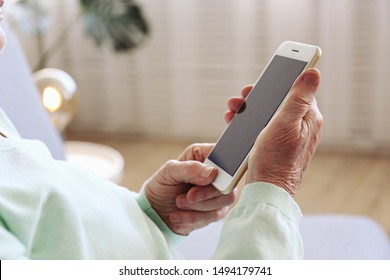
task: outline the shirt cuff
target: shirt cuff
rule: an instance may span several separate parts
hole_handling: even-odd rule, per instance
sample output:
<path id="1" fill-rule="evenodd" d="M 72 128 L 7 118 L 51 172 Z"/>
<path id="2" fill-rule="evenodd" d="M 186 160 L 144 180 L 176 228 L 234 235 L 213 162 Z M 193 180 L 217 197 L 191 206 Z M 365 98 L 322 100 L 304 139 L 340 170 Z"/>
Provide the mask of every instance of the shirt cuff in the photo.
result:
<path id="1" fill-rule="evenodd" d="M 240 198 L 235 208 L 245 208 L 251 205 L 255 205 L 260 203 L 264 203 L 274 207 L 278 209 L 287 218 L 296 222 L 299 222 L 302 217 L 302 213 L 298 205 L 287 191 L 273 184 L 265 182 L 255 182 L 257 183 L 252 183 L 245 186 L 241 193 Z"/>
<path id="2" fill-rule="evenodd" d="M 180 235 L 173 232 L 165 223 L 155 211 L 152 207 L 146 196 L 144 192 L 144 189 L 141 189 L 136 199 L 138 204 L 140 207 L 149 218 L 154 222 L 164 235 L 168 238 L 175 244 L 179 243 L 182 240 L 186 238 L 186 236 Z"/>

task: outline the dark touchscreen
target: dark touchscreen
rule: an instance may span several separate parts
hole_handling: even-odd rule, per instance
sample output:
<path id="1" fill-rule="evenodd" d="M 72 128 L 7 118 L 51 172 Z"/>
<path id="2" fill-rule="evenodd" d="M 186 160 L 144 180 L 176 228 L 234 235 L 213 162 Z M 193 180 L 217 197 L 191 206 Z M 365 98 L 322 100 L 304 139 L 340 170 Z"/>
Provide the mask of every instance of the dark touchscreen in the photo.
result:
<path id="1" fill-rule="evenodd" d="M 209 156 L 209 159 L 232 176 L 237 170 L 254 144 L 257 137 L 270 120 L 289 91 L 292 85 L 301 72 L 306 67 L 307 62 L 276 55 L 272 60 L 267 68 L 247 98 L 246 102 L 241 108 L 223 134 L 212 152 Z"/>

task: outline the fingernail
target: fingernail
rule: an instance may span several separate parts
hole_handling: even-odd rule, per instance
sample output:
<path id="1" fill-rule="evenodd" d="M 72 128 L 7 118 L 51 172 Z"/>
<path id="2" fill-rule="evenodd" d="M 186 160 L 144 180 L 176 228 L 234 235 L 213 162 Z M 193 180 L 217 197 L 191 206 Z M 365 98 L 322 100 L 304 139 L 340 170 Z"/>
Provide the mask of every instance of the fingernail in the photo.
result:
<path id="1" fill-rule="evenodd" d="M 179 199 L 177 203 L 179 208 L 184 209 L 188 208 L 190 205 L 189 201 L 186 199 Z"/>
<path id="2" fill-rule="evenodd" d="M 316 86 L 318 82 L 318 76 L 313 72 L 309 72 L 311 71 L 307 72 L 306 72 L 303 78 L 303 82 L 304 81 L 306 85 L 311 86 Z"/>
<path id="3" fill-rule="evenodd" d="M 199 202 L 204 200 L 204 193 L 200 192 L 198 192 L 195 196 L 195 202 Z"/>
<path id="4" fill-rule="evenodd" d="M 208 178 L 212 173 L 214 171 L 214 167 L 210 166 L 209 166 L 205 168 L 204 169 L 204 170 L 202 174 L 202 175 L 204 178 Z"/>

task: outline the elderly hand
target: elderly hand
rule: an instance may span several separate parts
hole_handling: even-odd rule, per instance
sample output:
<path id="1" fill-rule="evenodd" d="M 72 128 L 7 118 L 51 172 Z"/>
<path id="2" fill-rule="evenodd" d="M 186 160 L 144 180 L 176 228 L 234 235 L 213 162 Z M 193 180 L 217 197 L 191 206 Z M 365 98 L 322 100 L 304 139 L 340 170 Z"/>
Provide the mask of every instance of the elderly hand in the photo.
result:
<path id="1" fill-rule="evenodd" d="M 202 163 L 210 152 L 214 145 L 212 144 L 192 144 L 179 156 L 178 160 L 172 160 L 163 165 L 156 174 L 147 181 L 144 186 L 145 194 L 154 209 L 173 232 L 183 235 L 189 234 L 192 230 L 200 228 L 225 216 L 228 210 L 228 206 L 232 204 L 237 196 L 235 192 L 228 195 L 224 195 L 217 191 L 211 184 L 217 175 L 217 171 L 214 167 L 206 165 Z"/>
<path id="2" fill-rule="evenodd" d="M 260 181 L 272 183 L 284 189 L 292 195 L 294 195 L 302 180 L 303 174 L 314 153 L 319 142 L 322 129 L 323 119 L 316 102 L 315 95 L 320 82 L 320 72 L 316 69 L 308 69 L 298 77 L 284 103 L 277 114 L 260 134 L 250 154 L 248 164 L 248 170 L 246 180 L 247 184 Z M 229 110 L 225 114 L 225 120 L 229 122 L 242 104 L 252 87 L 247 85 L 242 92 L 242 98 L 238 97 L 231 98 L 228 103 Z"/>

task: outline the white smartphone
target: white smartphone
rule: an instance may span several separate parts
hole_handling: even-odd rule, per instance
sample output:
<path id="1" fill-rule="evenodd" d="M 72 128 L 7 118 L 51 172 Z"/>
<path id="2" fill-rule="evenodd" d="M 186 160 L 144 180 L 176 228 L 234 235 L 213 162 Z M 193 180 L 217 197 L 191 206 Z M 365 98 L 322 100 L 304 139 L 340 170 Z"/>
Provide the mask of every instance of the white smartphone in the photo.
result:
<path id="1" fill-rule="evenodd" d="M 258 79 L 243 105 L 227 127 L 206 159 L 204 163 L 214 166 L 218 169 L 218 174 L 213 184 L 219 191 L 226 194 L 231 192 L 235 187 L 245 172 L 247 167 L 247 162 L 249 154 L 258 136 L 278 110 L 298 76 L 306 69 L 314 66 L 321 56 L 321 50 L 319 47 L 291 41 L 286 41 L 281 44 L 263 72 Z"/>

